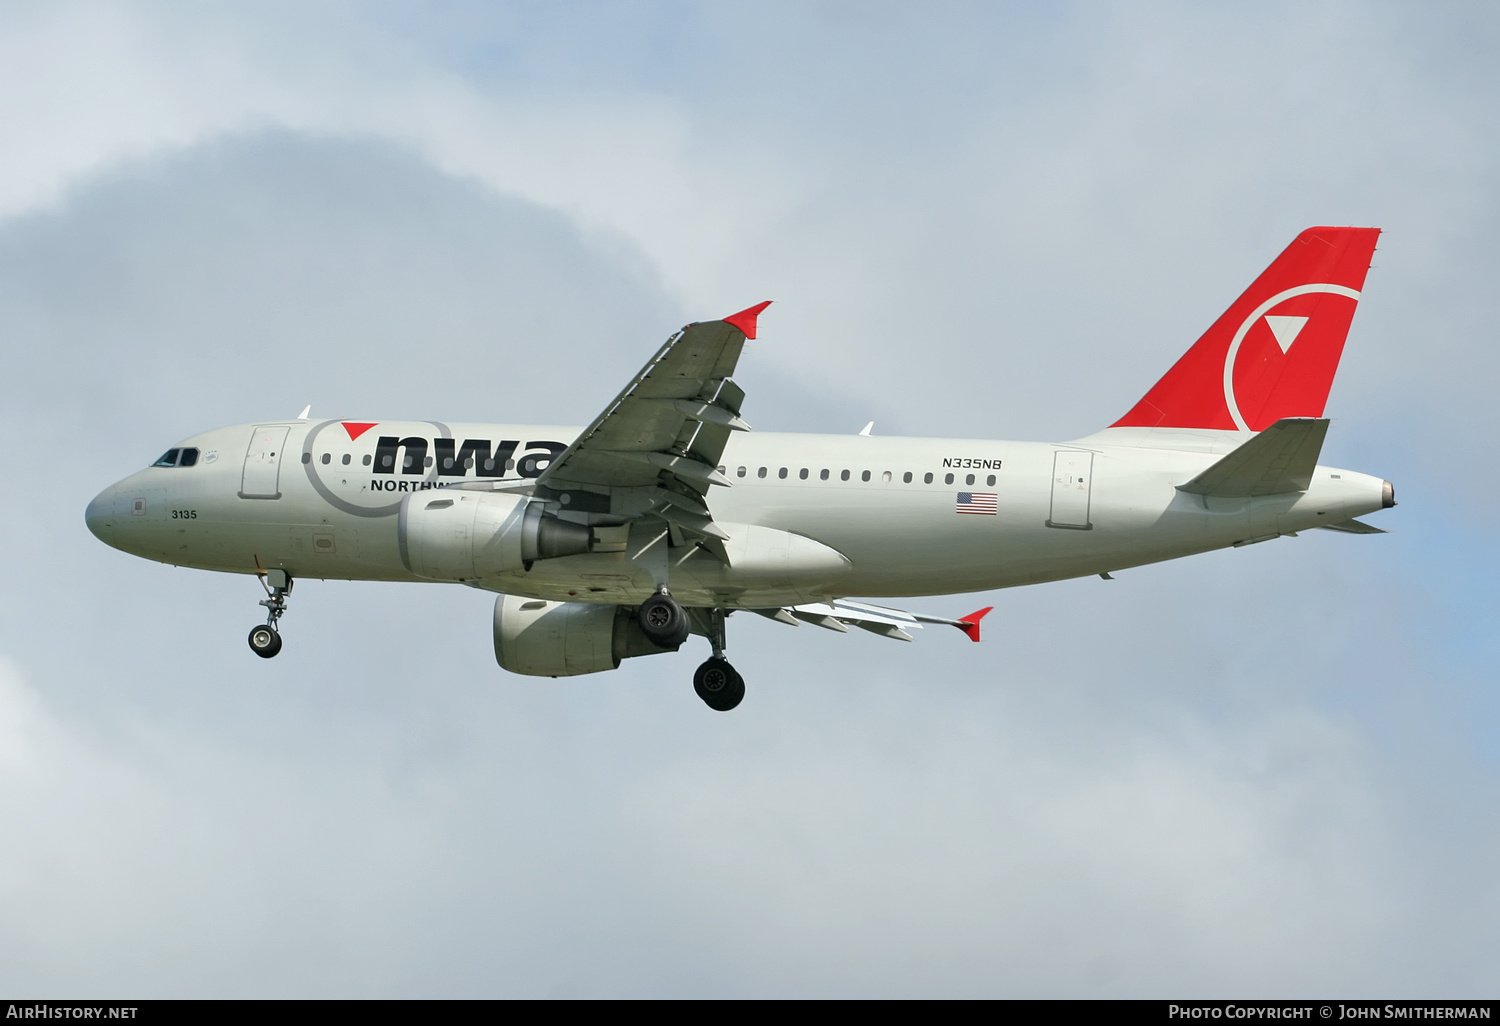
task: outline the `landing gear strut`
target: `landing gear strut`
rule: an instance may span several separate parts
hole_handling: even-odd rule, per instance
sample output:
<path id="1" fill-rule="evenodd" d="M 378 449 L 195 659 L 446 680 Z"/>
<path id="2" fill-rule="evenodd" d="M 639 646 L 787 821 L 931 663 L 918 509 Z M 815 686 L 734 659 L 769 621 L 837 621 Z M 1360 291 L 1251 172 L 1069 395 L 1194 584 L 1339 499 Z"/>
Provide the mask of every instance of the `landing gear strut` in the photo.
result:
<path id="1" fill-rule="evenodd" d="M 712 710 L 724 712 L 734 709 L 744 699 L 745 687 L 743 679 L 727 660 L 722 657 L 725 647 L 725 610 L 716 608 L 709 611 L 709 639 L 713 649 L 712 657 L 699 666 L 694 675 L 694 691 Z"/>
<path id="2" fill-rule="evenodd" d="M 271 569 L 260 579 L 268 597 L 259 603 L 268 610 L 267 622 L 252 629 L 248 637 L 248 644 L 253 652 L 264 659 L 274 657 L 282 649 L 282 640 L 277 628 L 278 621 L 286 610 L 286 597 L 292 589 L 292 579 L 284 570 Z"/>

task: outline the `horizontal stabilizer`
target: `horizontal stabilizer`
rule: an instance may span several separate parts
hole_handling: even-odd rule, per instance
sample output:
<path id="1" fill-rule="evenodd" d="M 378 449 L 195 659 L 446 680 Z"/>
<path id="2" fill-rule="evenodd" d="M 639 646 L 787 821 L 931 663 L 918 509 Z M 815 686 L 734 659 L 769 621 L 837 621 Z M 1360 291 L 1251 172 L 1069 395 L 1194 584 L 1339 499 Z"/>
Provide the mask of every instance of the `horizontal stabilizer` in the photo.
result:
<path id="1" fill-rule="evenodd" d="M 1277 421 L 1185 484 L 1177 486 L 1180 491 L 1212 497 L 1237 498 L 1305 491 L 1309 486 L 1329 424 L 1326 418 L 1285 418 Z"/>
<path id="2" fill-rule="evenodd" d="M 1325 529 L 1354 534 L 1372 534 L 1389 533 L 1386 531 L 1355 519 L 1351 519 L 1342 522 L 1320 525 L 1321 529 Z"/>

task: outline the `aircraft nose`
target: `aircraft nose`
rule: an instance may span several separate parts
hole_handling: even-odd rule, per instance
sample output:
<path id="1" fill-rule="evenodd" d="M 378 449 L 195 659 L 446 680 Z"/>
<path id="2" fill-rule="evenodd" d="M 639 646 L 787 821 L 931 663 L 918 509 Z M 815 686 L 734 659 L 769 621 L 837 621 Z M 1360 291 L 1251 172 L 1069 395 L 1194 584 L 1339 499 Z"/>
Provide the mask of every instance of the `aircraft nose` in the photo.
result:
<path id="1" fill-rule="evenodd" d="M 112 545 L 113 527 L 115 504 L 114 487 L 105 490 L 88 503 L 85 513 L 85 520 L 89 529 L 99 540 Z"/>

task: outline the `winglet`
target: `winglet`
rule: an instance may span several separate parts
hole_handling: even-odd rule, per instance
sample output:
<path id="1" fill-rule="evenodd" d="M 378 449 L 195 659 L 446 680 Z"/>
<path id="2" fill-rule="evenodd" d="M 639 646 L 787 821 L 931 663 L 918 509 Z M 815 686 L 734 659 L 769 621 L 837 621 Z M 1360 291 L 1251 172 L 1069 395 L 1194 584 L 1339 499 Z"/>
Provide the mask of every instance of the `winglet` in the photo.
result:
<path id="1" fill-rule="evenodd" d="M 980 621 L 995 607 L 986 607 L 959 619 L 956 624 L 971 640 L 976 643 L 980 641 Z"/>
<path id="2" fill-rule="evenodd" d="M 729 316 L 722 319 L 727 323 L 741 330 L 748 339 L 752 340 L 756 338 L 757 318 L 772 302 L 766 301 Z"/>

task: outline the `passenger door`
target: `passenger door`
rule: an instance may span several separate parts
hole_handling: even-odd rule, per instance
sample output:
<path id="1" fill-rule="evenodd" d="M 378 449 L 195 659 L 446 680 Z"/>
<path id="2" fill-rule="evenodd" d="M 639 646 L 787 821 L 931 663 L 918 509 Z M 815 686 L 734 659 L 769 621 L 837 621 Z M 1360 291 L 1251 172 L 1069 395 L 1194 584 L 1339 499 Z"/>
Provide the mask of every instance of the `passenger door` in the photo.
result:
<path id="1" fill-rule="evenodd" d="M 279 470 L 289 426 L 256 426 L 246 454 L 239 497 L 247 499 L 280 499 L 279 484 Z"/>

